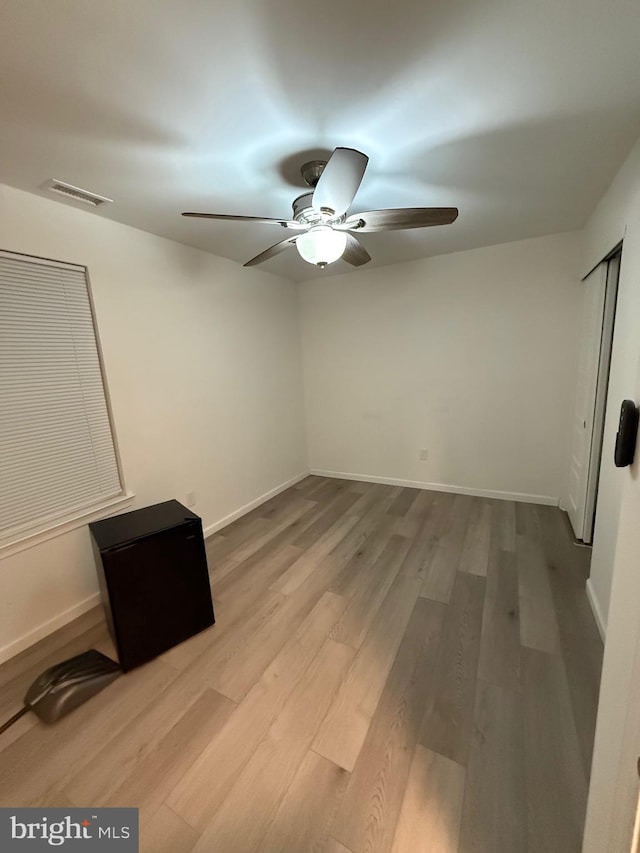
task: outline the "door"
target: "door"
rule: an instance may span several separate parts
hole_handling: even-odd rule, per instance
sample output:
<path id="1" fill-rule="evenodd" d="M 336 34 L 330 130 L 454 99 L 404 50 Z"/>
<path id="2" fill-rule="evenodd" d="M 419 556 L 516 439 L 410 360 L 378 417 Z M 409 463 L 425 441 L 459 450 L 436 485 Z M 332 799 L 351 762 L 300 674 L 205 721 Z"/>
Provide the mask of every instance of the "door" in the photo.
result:
<path id="1" fill-rule="evenodd" d="M 603 262 L 583 281 L 584 291 L 575 411 L 574 415 L 572 445 L 569 474 L 567 510 L 576 538 L 583 539 L 585 528 L 585 518 L 596 396 L 608 262 Z"/>
<path id="2" fill-rule="evenodd" d="M 604 303 L 600 351 L 594 409 L 594 419 L 591 444 L 584 519 L 583 542 L 590 544 L 593 539 L 597 494 L 601 463 L 610 367 L 621 255 L 620 250 L 609 259 L 607 265 L 606 287 Z"/>

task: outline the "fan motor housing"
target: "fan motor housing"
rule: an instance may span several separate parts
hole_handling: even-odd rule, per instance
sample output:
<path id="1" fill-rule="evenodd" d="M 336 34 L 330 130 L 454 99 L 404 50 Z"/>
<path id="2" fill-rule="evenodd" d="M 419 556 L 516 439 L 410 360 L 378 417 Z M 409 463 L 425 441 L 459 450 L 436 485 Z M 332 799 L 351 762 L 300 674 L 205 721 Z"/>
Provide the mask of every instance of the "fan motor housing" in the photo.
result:
<path id="1" fill-rule="evenodd" d="M 302 224 L 310 225 L 317 224 L 325 220 L 320 211 L 315 210 L 312 206 L 313 193 L 305 193 L 294 200 L 292 204 L 293 214 L 293 218 Z"/>
<path id="2" fill-rule="evenodd" d="M 320 224 L 329 224 L 334 225 L 341 222 L 346 218 L 343 216 L 336 216 L 334 211 L 328 208 L 316 209 L 312 206 L 313 193 L 305 193 L 294 200 L 292 204 L 293 214 L 293 218 L 298 222 L 304 225 L 310 226 Z"/>

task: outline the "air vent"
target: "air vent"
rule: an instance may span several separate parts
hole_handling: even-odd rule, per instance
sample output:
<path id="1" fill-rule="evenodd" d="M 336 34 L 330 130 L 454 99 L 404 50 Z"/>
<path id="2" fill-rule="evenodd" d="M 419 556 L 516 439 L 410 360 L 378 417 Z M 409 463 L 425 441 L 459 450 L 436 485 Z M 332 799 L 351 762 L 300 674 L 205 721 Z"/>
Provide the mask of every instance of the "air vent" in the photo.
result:
<path id="1" fill-rule="evenodd" d="M 43 188 L 72 200 L 84 203 L 93 207 L 97 207 L 105 203 L 113 203 L 112 199 L 95 194 L 69 184 L 53 179 L 51 179 L 43 185 Z"/>

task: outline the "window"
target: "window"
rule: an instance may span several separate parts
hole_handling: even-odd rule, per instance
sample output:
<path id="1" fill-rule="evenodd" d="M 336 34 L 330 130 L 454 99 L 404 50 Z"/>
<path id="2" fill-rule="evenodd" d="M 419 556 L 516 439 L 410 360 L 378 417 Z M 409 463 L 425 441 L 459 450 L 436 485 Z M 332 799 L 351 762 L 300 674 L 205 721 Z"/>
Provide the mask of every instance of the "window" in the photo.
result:
<path id="1" fill-rule="evenodd" d="M 106 395 L 86 272 L 83 267 L 0 251 L 0 545 L 8 544 L 98 509 L 123 493 Z"/>

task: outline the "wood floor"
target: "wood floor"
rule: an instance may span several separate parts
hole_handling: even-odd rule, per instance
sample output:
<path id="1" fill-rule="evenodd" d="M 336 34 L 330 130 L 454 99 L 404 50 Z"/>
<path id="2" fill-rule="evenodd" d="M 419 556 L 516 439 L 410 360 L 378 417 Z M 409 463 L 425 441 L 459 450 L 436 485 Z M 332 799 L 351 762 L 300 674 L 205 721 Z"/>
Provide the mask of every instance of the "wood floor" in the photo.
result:
<path id="1" fill-rule="evenodd" d="M 28 714 L 0 738 L 0 806 L 139 806 L 142 853 L 383 853 L 576 853 L 580 852 L 603 649 L 583 590 L 590 552 L 573 546 L 562 512 L 554 508 L 311 476 L 207 540 L 217 625 L 124 677 L 52 728 Z M 45 666 L 91 647 L 113 654 L 101 613 L 96 609 L 0 668 L 0 721 L 19 708 L 26 687 Z"/>

